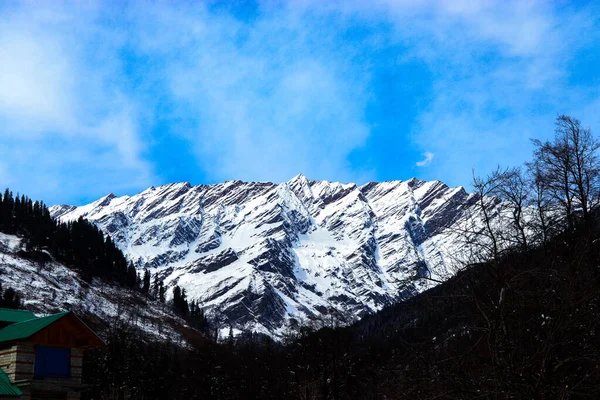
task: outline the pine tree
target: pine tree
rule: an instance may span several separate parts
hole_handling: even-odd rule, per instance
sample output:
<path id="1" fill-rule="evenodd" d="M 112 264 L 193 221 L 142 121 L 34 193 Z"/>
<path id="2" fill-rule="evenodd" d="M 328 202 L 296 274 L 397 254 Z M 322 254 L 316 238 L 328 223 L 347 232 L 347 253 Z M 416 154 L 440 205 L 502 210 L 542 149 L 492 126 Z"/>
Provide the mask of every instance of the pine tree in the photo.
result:
<path id="1" fill-rule="evenodd" d="M 135 268 L 132 263 L 129 263 L 128 267 L 127 268 L 127 274 L 126 283 L 128 287 L 133 288 L 136 286 L 138 276 L 136 271 Z"/>
<path id="2" fill-rule="evenodd" d="M 154 276 L 151 286 L 150 291 L 151 295 L 155 298 L 159 298 L 160 281 L 158 273 L 155 273 Z"/>
<path id="3" fill-rule="evenodd" d="M 2 208 L 0 211 L 0 220 L 1 224 L 0 227 L 4 232 L 9 233 L 13 233 L 12 226 L 13 204 L 13 200 L 12 191 L 11 193 L 8 188 L 4 192 L 2 204 Z"/>
<path id="4" fill-rule="evenodd" d="M 164 303 L 165 301 L 165 289 L 164 285 L 162 281 L 160 281 L 159 285 L 158 294 L 158 298 L 161 303 Z"/>
<path id="5" fill-rule="evenodd" d="M 178 309 L 181 302 L 181 290 L 179 286 L 177 285 L 176 285 L 173 290 L 173 302 L 175 309 Z"/>
<path id="6" fill-rule="evenodd" d="M 184 316 L 188 314 L 189 309 L 185 289 L 181 289 L 177 284 L 173 290 L 173 306 L 174 310 Z"/>
<path id="7" fill-rule="evenodd" d="M 233 346 L 234 342 L 234 338 L 232 325 L 230 325 L 229 328 L 228 340 L 228 344 L 230 347 Z"/>
<path id="8" fill-rule="evenodd" d="M 5 308 L 18 309 L 22 308 L 22 304 L 21 299 L 18 293 L 14 289 L 9 287 L 4 291 L 0 300 L 0 306 Z"/>
<path id="9" fill-rule="evenodd" d="M 180 311 L 183 315 L 187 315 L 187 314 L 189 310 L 187 299 L 186 291 L 184 287 L 181 292 L 181 298 Z"/>
<path id="10" fill-rule="evenodd" d="M 142 293 L 147 294 L 149 294 L 151 277 L 148 269 L 145 269 L 143 278 L 142 283 Z"/>

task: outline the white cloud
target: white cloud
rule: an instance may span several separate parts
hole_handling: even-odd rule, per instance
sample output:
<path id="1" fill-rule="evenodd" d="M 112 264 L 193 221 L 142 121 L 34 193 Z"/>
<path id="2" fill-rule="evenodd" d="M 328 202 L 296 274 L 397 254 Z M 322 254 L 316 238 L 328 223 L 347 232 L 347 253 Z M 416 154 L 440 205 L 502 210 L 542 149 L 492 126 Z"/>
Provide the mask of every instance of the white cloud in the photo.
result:
<path id="1" fill-rule="evenodd" d="M 329 4 L 325 8 L 320 1 L 304 0 L 294 3 L 298 9 L 337 14 L 348 20 L 360 19 L 366 27 L 381 26 L 382 19 L 393 27 L 393 33 L 376 38 L 376 45 L 398 45 L 402 49 L 398 56 L 399 63 L 417 60 L 425 64 L 433 79 L 430 100 L 415 117 L 412 139 L 416 145 L 438 155 L 438 162 L 422 172 L 425 179 L 442 179 L 451 184 L 468 184 L 473 167 L 482 172 L 493 168 L 499 163 L 518 164 L 530 156 L 530 137 L 549 137 L 553 131 L 553 120 L 557 114 L 567 111 L 576 115 L 585 114 L 596 98 L 585 93 L 581 88 L 569 86 L 570 64 L 581 49 L 598 39 L 598 18 L 593 11 L 585 8 L 556 7 L 554 3 L 538 0 L 528 2 L 496 0 L 481 2 L 449 0 L 376 0 L 371 2 L 355 1 Z"/>
<path id="2" fill-rule="evenodd" d="M 208 14 L 204 9 L 174 10 L 151 9 L 135 16 L 141 45 L 154 52 L 161 52 L 166 60 L 164 75 L 174 100 L 188 119 L 191 113 L 194 128 L 182 134 L 194 144 L 199 161 L 212 179 L 286 180 L 300 172 L 316 178 L 353 179 L 346 159 L 351 151 L 363 145 L 370 132 L 364 120 L 369 74 L 351 62 L 355 54 L 336 49 L 335 29 L 328 27 L 325 21 L 314 20 L 292 8 L 264 9 L 251 25 L 228 16 Z"/>
<path id="3" fill-rule="evenodd" d="M 492 169 L 499 163 L 510 165 L 519 164 L 531 156 L 530 137 L 551 137 L 555 115 L 565 112 L 581 115 L 595 100 L 583 88 L 570 85 L 571 64 L 585 46 L 598 39 L 598 18 L 591 10 L 581 7 L 577 9 L 557 8 L 554 3 L 543 1 L 519 2 L 494 1 L 478 2 L 449 0 L 445 1 L 403 2 L 383 1 L 378 4 L 388 11 L 389 21 L 396 25 L 395 38 L 411 50 L 399 60 L 420 60 L 425 62 L 434 78 L 430 104 L 419 113 L 412 133 L 415 144 L 436 154 L 438 161 L 424 172 L 422 177 L 428 179 L 441 179 L 450 184 L 466 185 L 470 180 L 472 167 L 482 173 Z"/>
<path id="4" fill-rule="evenodd" d="M 411 139 L 426 153 L 417 166 L 431 165 L 421 171 L 426 178 L 447 180 L 450 184 L 466 184 L 473 166 L 484 169 L 500 162 L 512 163 L 527 156 L 528 137 L 552 130 L 553 117 L 565 103 L 574 114 L 592 104 L 576 89 L 565 91 L 569 62 L 594 20 L 584 9 L 565 18 L 548 2 L 376 0 L 338 3 L 304 0 L 275 5 L 264 2 L 250 21 L 242 21 L 223 11 L 213 12 L 201 4 L 171 6 L 165 2 L 141 7 L 133 5 L 117 11 L 100 3 L 44 8 L 41 4 L 6 7 L 0 17 L 0 147 L 10 178 L 51 200 L 66 189 L 71 197 L 100 195 L 108 191 L 135 190 L 156 182 L 155 167 L 144 157 L 152 143 L 151 131 L 159 119 L 171 135 L 188 141 L 199 165 L 210 179 L 284 180 L 300 172 L 318 179 L 343 180 L 377 179 L 377 170 L 350 165 L 348 158 L 370 140 L 371 127 L 366 121 L 372 75 L 378 71 L 370 54 L 398 48 L 398 62 L 418 60 L 434 78 L 429 101 L 416 116 Z M 352 36 L 356 27 L 370 34 Z"/>
<path id="5" fill-rule="evenodd" d="M 31 195 L 52 200 L 61 197 L 88 197 L 104 194 L 114 187 L 141 188 L 149 183 L 151 168 L 142 158 L 143 147 L 137 127 L 138 119 L 133 102 L 115 82 L 114 68 L 118 58 L 111 35 L 107 46 L 94 43 L 98 33 L 94 21 L 95 9 L 45 8 L 41 5 L 26 5 L 6 9 L 0 18 L 0 141 L 4 164 L 10 167 L 11 175 L 18 177 L 15 188 Z"/>
<path id="6" fill-rule="evenodd" d="M 0 86 L 0 112 L 6 118 L 10 117 L 16 122 L 21 122 L 20 127 L 28 127 L 27 131 L 32 130 L 36 125 L 57 126 L 73 126 L 68 111 L 73 108 L 73 99 L 69 97 L 73 91 L 73 75 L 66 57 L 59 49 L 55 48 L 55 43 L 47 38 L 34 36 L 26 32 L 18 32 L 3 24 L 4 28 L 0 34 Z"/>
<path id="7" fill-rule="evenodd" d="M 434 158 L 434 154 L 430 152 L 424 152 L 426 153 L 422 153 L 422 155 L 424 158 L 423 160 L 416 162 L 416 166 L 421 167 L 425 167 L 429 165 L 430 165 Z"/>
<path id="8" fill-rule="evenodd" d="M 95 3 L 89 6 L 66 8 L 20 7 L 0 16 L 0 54 L 7 62 L 0 66 L 0 84 L 9 89 L 0 94 L 0 147 L 7 153 L 22 155 L 9 161 L 14 174 L 24 176 L 22 190 L 49 198 L 99 195 L 119 187 L 134 190 L 150 185 L 153 179 L 153 166 L 144 159 L 146 144 L 141 129 L 151 129 L 156 111 L 169 126 L 169 133 L 188 140 L 200 165 L 210 179 L 284 180 L 301 172 L 313 177 L 352 180 L 355 176 L 347 161 L 350 152 L 363 145 L 370 130 L 363 120 L 369 73 L 352 65 L 356 52 L 349 46 L 342 50 L 337 49 L 338 33 L 324 21 L 314 20 L 291 7 L 265 8 L 253 23 L 240 21 L 225 13 L 210 12 L 201 4 L 177 7 L 162 3 L 144 7 L 128 6 L 114 21 L 101 19 L 113 14 Z M 147 66 L 133 72 L 136 82 L 129 81 L 125 55 L 149 59 Z M 41 167 L 35 174 L 27 173 L 29 160 L 35 160 Z M 48 142 L 60 144 L 71 153 L 66 157 Z M 92 188 L 70 182 L 85 182 L 84 174 L 95 183 Z M 159 101 L 169 106 L 157 111 Z"/>

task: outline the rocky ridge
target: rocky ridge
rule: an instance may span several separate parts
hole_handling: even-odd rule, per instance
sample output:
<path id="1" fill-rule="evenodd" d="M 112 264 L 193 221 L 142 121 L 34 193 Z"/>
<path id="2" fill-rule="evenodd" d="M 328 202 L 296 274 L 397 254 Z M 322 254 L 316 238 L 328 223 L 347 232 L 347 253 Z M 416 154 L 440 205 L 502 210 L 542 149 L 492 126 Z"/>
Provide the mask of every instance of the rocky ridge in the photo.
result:
<path id="1" fill-rule="evenodd" d="M 439 181 L 421 181 L 414 178 L 406 181 L 373 182 L 362 185 L 310 180 L 300 175 L 282 184 L 230 181 L 219 184 L 193 186 L 188 183 L 179 183 L 150 188 L 136 195 L 119 197 L 110 194 L 90 204 L 79 207 L 61 205 L 50 208 L 54 217 L 66 221 L 83 217 L 95 223 L 114 240 L 136 267 L 158 273 L 168 287 L 180 286 L 186 289 L 189 298 L 196 300 L 211 313 L 220 316 L 223 326 L 252 330 L 276 336 L 281 335 L 291 320 L 306 321 L 332 317 L 349 322 L 430 286 L 433 281 L 417 277 L 445 278 L 452 274 L 464 250 L 458 227 L 468 219 L 477 223 L 476 198 L 461 187 L 451 188 Z"/>

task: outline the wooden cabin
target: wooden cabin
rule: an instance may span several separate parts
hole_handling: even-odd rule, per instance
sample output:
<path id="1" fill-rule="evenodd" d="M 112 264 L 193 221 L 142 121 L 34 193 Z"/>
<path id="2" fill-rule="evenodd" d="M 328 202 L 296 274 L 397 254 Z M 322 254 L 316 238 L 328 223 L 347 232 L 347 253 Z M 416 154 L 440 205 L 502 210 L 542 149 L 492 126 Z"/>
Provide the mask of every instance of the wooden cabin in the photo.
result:
<path id="1" fill-rule="evenodd" d="M 29 311 L 0 309 L 0 400 L 9 399 L 21 399 L 26 400 L 49 399 L 74 400 L 80 398 L 80 393 L 88 387 L 81 381 L 83 353 L 86 349 L 99 348 L 106 344 L 72 312 L 64 312 L 39 318 Z"/>

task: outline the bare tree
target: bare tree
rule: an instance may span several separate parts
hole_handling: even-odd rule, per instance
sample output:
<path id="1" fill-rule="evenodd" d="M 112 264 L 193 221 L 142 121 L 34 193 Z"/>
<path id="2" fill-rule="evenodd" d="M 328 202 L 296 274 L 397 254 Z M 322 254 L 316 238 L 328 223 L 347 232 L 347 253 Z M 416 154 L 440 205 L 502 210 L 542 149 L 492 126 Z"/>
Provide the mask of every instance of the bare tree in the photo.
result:
<path id="1" fill-rule="evenodd" d="M 598 190 L 597 184 L 600 173 L 600 167 L 597 155 L 597 151 L 600 146 L 600 142 L 592 136 L 590 128 L 581 128 L 581 124 L 579 120 L 566 115 L 562 115 L 557 118 L 556 126 L 557 125 L 556 131 L 560 140 L 565 143 L 570 154 L 570 160 L 569 171 L 573 187 L 573 196 L 581 210 L 584 220 L 588 221 L 590 212 Z"/>
<path id="2" fill-rule="evenodd" d="M 504 208 L 509 208 L 511 223 L 508 230 L 509 234 L 507 239 L 509 246 L 517 246 L 526 249 L 528 244 L 526 229 L 525 212 L 530 193 L 530 189 L 519 167 L 502 171 L 496 170 L 494 178 L 498 183 L 495 190 L 491 194 L 497 196 L 503 203 Z"/>
<path id="3" fill-rule="evenodd" d="M 502 186 L 504 185 L 508 171 L 498 166 L 492 173 L 487 175 L 485 178 L 477 176 L 473 173 L 473 179 L 472 183 L 477 197 L 477 206 L 483 220 L 484 229 L 482 233 L 489 245 L 489 258 L 497 262 L 502 247 L 502 235 L 498 228 L 499 224 L 493 220 L 500 217 L 502 213 L 502 206 L 501 201 L 497 196 Z M 487 247 L 485 243 L 480 244 Z"/>
<path id="4" fill-rule="evenodd" d="M 540 176 L 544 186 L 554 201 L 558 202 L 562 207 L 567 221 L 568 229 L 571 231 L 574 225 L 573 208 L 573 196 L 571 188 L 570 171 L 571 159 L 566 142 L 557 138 L 554 143 L 546 142 L 542 142 L 537 139 L 531 140 L 536 148 L 534 152 L 534 161 L 538 163 Z"/>
<path id="5" fill-rule="evenodd" d="M 550 214 L 552 207 L 552 202 L 548 190 L 547 184 L 544 179 L 539 160 L 526 163 L 528 184 L 530 188 L 530 195 L 528 201 L 528 206 L 535 210 L 528 225 L 541 243 L 545 245 L 551 234 L 550 229 Z"/>
<path id="6" fill-rule="evenodd" d="M 558 202 L 563 209 L 568 229 L 573 230 L 576 211 L 580 211 L 585 221 L 589 220 L 591 208 L 596 205 L 598 190 L 598 183 L 600 176 L 600 163 L 596 152 L 600 147 L 600 143 L 592 134 L 589 128 L 582 128 L 579 120 L 566 115 L 557 116 L 554 142 L 542 142 L 536 139 L 532 141 L 535 147 L 533 163 L 536 164 L 538 176 L 542 184 L 554 201 Z"/>

